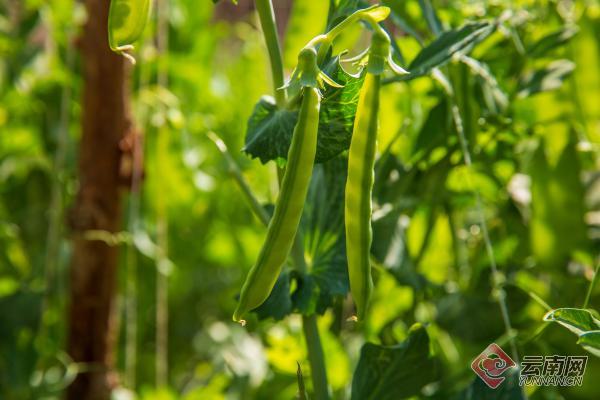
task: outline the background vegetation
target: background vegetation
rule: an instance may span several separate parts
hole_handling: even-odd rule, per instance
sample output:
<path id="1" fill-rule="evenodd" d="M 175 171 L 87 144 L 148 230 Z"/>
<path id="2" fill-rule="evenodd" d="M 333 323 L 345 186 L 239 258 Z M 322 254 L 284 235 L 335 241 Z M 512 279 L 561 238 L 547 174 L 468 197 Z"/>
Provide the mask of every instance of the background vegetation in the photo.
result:
<path id="1" fill-rule="evenodd" d="M 192 0 L 173 0 L 159 5 L 135 53 L 137 64 L 131 71 L 131 110 L 144 147 L 143 168 L 131 157 L 133 178 L 122 183 L 123 217 L 119 232 L 87 231 L 85 240 L 100 241 L 119 249 L 118 292 L 114 308 L 114 399 L 291 399 L 298 393 L 297 362 L 301 366 L 308 394 L 313 392 L 301 315 L 316 315 L 332 399 L 362 398 L 373 389 L 369 370 L 397 371 L 381 383 L 377 398 L 523 398 L 518 386 L 509 382 L 496 392 L 486 391 L 470 370 L 470 361 L 492 342 L 527 355 L 590 355 L 587 372 L 582 387 L 528 389 L 530 399 L 600 399 L 600 360 L 577 343 L 578 337 L 562 326 L 542 319 L 550 309 L 565 307 L 600 309 L 600 285 L 593 285 L 600 244 L 600 6 L 597 0 L 509 1 L 414 0 L 382 2 L 393 10 L 386 27 L 395 37 L 397 63 L 424 76 L 401 83 L 390 77 L 383 89 L 374 202 L 375 293 L 367 320 L 359 325 L 345 320 L 353 314 L 342 253 L 336 247 L 341 234 L 334 218 L 344 205 L 334 194 L 344 179 L 343 154 L 316 167 L 305 217 L 305 249 L 310 269 L 304 277 L 287 270 L 276 294 L 244 327 L 230 321 L 242 280 L 259 252 L 265 231 L 231 174 L 231 163 L 214 143 L 211 131 L 225 141 L 233 161 L 260 202 L 269 206 L 277 197 L 275 161 L 262 165 L 258 152 L 243 153 L 248 120 L 262 95 L 273 93 L 265 42 L 251 2 L 241 0 L 238 5 Z M 72 0 L 1 0 L 0 5 L 0 399 L 58 399 L 77 375 L 95 366 L 73 361 L 66 350 L 73 223 L 70 219 L 80 183 L 77 166 L 81 133 L 83 85 L 80 36 L 86 17 L 85 5 Z M 297 53 L 308 40 L 363 4 L 353 0 L 325 1 L 274 1 L 287 74 L 295 66 Z M 336 50 L 349 49 L 353 55 L 366 46 L 365 30 L 358 25 L 336 42 Z M 513 330 L 507 330 L 497 299 L 504 299 Z M 487 22 L 492 26 L 467 25 L 471 21 Z M 594 341 L 586 349 L 600 349 Z"/>

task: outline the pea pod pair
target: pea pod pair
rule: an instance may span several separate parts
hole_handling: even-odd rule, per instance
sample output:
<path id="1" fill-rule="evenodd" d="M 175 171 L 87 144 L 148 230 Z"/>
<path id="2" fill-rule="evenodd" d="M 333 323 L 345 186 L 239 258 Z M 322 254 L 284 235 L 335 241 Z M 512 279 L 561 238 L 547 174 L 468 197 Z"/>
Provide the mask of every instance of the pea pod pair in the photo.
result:
<path id="1" fill-rule="evenodd" d="M 249 311 L 261 305 L 267 298 L 272 290 L 290 251 L 297 231 L 306 198 L 311 177 L 316 153 L 320 103 L 320 94 L 316 88 L 304 87 L 302 91 L 302 99 L 297 123 L 294 130 L 291 144 L 288 154 L 288 161 L 279 196 L 273 216 L 268 226 L 266 239 L 255 264 L 250 271 L 242 288 L 238 305 L 233 316 L 234 321 L 243 322 L 244 315 Z"/>

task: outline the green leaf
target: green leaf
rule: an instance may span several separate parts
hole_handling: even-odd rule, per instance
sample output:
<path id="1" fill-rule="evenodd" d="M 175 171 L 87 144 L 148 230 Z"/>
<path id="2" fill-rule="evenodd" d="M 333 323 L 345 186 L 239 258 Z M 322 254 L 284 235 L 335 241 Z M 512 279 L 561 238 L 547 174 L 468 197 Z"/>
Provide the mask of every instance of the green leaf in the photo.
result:
<path id="1" fill-rule="evenodd" d="M 354 374 L 352 386 L 352 400 L 395 400 L 418 395 L 423 387 L 436 379 L 436 366 L 434 360 L 430 355 L 428 334 L 423 326 L 417 324 L 411 328 L 408 339 L 400 344 L 393 346 L 382 346 L 371 343 L 367 343 L 362 347 L 359 361 Z"/>
<path id="2" fill-rule="evenodd" d="M 284 270 L 279 276 L 271 293 L 264 303 L 254 310 L 254 311 L 259 319 L 264 319 L 273 318 L 276 320 L 281 320 L 291 313 L 293 309 L 293 303 L 290 295 L 291 281 L 293 279 L 292 272 L 288 270 Z"/>
<path id="3" fill-rule="evenodd" d="M 579 29 L 577 26 L 565 26 L 558 30 L 545 36 L 530 47 L 526 54 L 530 57 L 540 57 L 545 55 L 554 49 L 567 43 L 578 33 Z"/>
<path id="4" fill-rule="evenodd" d="M 600 320 L 596 319 L 590 311 L 584 309 L 570 308 L 560 308 L 549 312 L 544 316 L 544 320 L 556 322 L 570 330 L 578 336 L 590 331 L 600 330 Z"/>
<path id="5" fill-rule="evenodd" d="M 478 400 L 482 399 L 489 400 L 524 400 L 525 398 L 522 388 L 519 384 L 519 374 L 515 371 L 506 375 L 506 379 L 500 386 L 495 389 L 489 388 L 479 377 L 475 378 L 471 384 L 461 392 L 454 397 L 455 400 Z"/>
<path id="6" fill-rule="evenodd" d="M 561 308 L 548 312 L 544 317 L 544 321 L 550 321 L 558 323 L 577 335 L 578 339 L 577 343 L 585 349 L 596 356 L 600 357 L 600 321 L 597 317 L 591 310 L 572 308 Z"/>
<path id="7" fill-rule="evenodd" d="M 536 93 L 558 89 L 562 86 L 562 82 L 575 70 L 575 63 L 565 59 L 561 59 L 553 62 L 541 69 L 536 70 L 526 75 L 521 81 L 519 85 L 519 91 L 517 96 L 521 98 L 527 97 Z"/>
<path id="8" fill-rule="evenodd" d="M 302 222 L 302 231 L 304 235 L 304 246 L 311 278 L 314 282 L 311 295 L 316 300 L 308 304 L 314 304 L 315 310 L 299 307 L 303 312 L 308 313 L 315 311 L 321 313 L 332 303 L 334 296 L 345 296 L 349 289 L 345 241 L 344 216 L 344 200 L 347 165 L 347 159 L 342 155 L 315 168 L 305 207 L 305 212 Z"/>
<path id="9" fill-rule="evenodd" d="M 495 25 L 485 22 L 473 22 L 465 25 L 458 29 L 454 30 L 445 31 L 437 38 L 420 52 L 408 67 L 409 75 L 399 77 L 395 80 L 409 80 L 419 77 L 428 73 L 434 68 L 441 66 L 450 60 L 453 55 L 458 52 L 466 52 L 471 47 L 482 41 L 494 32 Z"/>
<path id="10" fill-rule="evenodd" d="M 581 335 L 577 343 L 581 345 L 585 349 L 596 356 L 600 358 L 600 330 L 593 331 L 587 332 Z"/>
<path id="11" fill-rule="evenodd" d="M 339 64 L 337 57 L 323 70 L 332 78 L 344 86 L 340 88 L 328 87 L 324 91 L 321 106 L 316 158 L 317 163 L 325 162 L 349 148 L 360 88 L 364 78 L 355 78 L 345 73 Z M 281 158 L 286 159 L 291 140 L 292 132 L 297 120 L 297 110 L 278 109 L 273 99 L 269 97 L 263 97 L 257 104 L 248 122 L 245 146 L 243 150 L 252 157 L 258 157 L 262 163 Z"/>
<path id="12" fill-rule="evenodd" d="M 109 37 L 109 45 L 112 50 L 118 52 L 132 48 L 134 43 L 141 37 L 150 14 L 151 4 L 151 0 L 111 0 L 108 25 Z"/>

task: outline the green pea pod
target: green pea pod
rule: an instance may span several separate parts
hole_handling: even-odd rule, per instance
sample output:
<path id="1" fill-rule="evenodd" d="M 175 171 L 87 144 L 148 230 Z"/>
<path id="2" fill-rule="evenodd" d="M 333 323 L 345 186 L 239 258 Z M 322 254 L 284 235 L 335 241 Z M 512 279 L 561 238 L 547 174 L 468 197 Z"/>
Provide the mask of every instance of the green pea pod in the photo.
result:
<path id="1" fill-rule="evenodd" d="M 151 4 L 151 0 L 112 0 L 110 6 L 108 26 L 110 48 L 116 52 L 122 52 L 133 48 L 133 43 L 137 41 L 142 35 L 150 13 Z"/>
<path id="2" fill-rule="evenodd" d="M 371 220 L 372 207 L 371 202 L 371 196 L 374 178 L 373 173 L 375 159 L 378 123 L 380 75 L 367 73 L 359 98 L 349 153 L 347 180 L 345 190 L 345 209 L 346 243 L 350 288 L 357 310 L 357 319 L 362 320 L 364 316 L 372 290 L 371 267 L 369 258 L 372 239 Z"/>
<path id="3" fill-rule="evenodd" d="M 302 213 L 312 173 L 316 149 L 320 102 L 320 95 L 317 89 L 306 87 L 303 90 L 302 100 L 297 123 L 294 130 L 292 141 L 288 154 L 288 161 L 275 211 L 267 230 L 267 236 L 260 253 L 257 261 L 250 271 L 242 288 L 238 305 L 233 316 L 233 320 L 244 323 L 243 318 L 247 312 L 261 305 L 267 298 L 272 290 L 290 251 L 296 234 Z"/>

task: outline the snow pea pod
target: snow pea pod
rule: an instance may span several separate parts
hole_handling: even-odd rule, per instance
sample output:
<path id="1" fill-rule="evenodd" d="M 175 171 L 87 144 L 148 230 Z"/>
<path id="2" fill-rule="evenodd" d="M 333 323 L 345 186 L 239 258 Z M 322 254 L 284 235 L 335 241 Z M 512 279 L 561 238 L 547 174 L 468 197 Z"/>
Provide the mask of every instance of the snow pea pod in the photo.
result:
<path id="1" fill-rule="evenodd" d="M 371 266 L 369 258 L 372 239 L 371 220 L 372 205 L 371 196 L 374 178 L 373 172 L 375 159 L 378 122 L 380 75 L 367 72 L 363 86 L 360 93 L 349 152 L 348 173 L 345 191 L 345 210 L 346 244 L 350 288 L 357 310 L 356 318 L 362 320 L 364 316 L 372 290 Z"/>
<path id="2" fill-rule="evenodd" d="M 290 251 L 296 234 L 302 213 L 312 173 L 316 150 L 320 102 L 320 95 L 317 89 L 305 86 L 302 90 L 302 100 L 299 112 L 298 120 L 293 133 L 292 141 L 288 154 L 288 161 L 279 196 L 273 216 L 268 226 L 266 239 L 261 250 L 257 261 L 250 271 L 242 288 L 238 305 L 233 316 L 233 320 L 244 323 L 243 317 L 249 311 L 261 305 L 267 298 L 272 290 Z"/>

